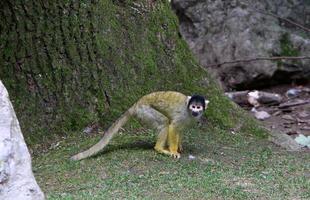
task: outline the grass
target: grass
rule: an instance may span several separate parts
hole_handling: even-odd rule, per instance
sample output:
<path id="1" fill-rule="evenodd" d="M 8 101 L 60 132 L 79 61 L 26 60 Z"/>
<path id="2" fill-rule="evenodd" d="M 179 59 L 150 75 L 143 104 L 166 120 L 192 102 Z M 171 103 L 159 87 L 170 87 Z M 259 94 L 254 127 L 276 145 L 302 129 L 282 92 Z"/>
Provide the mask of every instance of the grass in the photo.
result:
<path id="1" fill-rule="evenodd" d="M 305 152 L 294 153 L 286 152 L 263 139 L 258 139 L 238 133 L 232 135 L 229 130 L 225 131 L 220 129 L 204 126 L 198 129 L 190 129 L 184 139 L 184 145 L 185 151 L 179 161 L 157 153 L 152 149 L 155 139 L 155 135 L 151 130 L 126 131 L 116 136 L 108 147 L 100 155 L 78 162 L 67 160 L 70 156 L 94 144 L 100 136 L 83 136 L 74 133 L 68 138 L 60 141 L 58 146 L 44 153 L 34 156 L 33 167 L 37 181 L 45 193 L 48 199 L 310 199 L 310 160 L 309 153 Z M 194 155 L 195 159 L 189 159 L 189 155 Z"/>

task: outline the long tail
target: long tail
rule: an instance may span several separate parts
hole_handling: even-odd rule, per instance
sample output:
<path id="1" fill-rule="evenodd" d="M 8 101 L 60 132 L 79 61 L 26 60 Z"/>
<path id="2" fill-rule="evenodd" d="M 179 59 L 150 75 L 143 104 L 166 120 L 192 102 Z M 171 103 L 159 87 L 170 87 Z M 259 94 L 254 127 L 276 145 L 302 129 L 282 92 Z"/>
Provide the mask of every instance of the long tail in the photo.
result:
<path id="1" fill-rule="evenodd" d="M 129 119 L 132 115 L 133 106 L 125 112 L 117 121 L 113 123 L 105 133 L 102 139 L 96 144 L 87 150 L 79 153 L 71 157 L 71 160 L 79 160 L 84 159 L 98 153 L 101 150 L 107 145 L 112 138 L 114 134 L 118 132 L 118 131 Z"/>

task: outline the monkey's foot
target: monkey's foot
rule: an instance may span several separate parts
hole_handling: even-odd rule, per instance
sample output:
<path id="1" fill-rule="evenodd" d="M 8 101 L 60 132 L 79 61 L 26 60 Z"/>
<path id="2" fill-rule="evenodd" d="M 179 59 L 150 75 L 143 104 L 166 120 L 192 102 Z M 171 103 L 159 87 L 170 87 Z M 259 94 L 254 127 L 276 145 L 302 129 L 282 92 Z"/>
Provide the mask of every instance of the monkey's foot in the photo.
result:
<path id="1" fill-rule="evenodd" d="M 165 149 L 158 147 L 155 146 L 154 148 L 157 152 L 162 153 L 167 155 L 171 155 L 169 151 Z"/>
<path id="2" fill-rule="evenodd" d="M 181 157 L 180 153 L 176 152 L 169 152 L 172 157 L 178 159 Z"/>
<path id="3" fill-rule="evenodd" d="M 175 152 L 171 152 L 165 149 L 158 147 L 155 146 L 154 149 L 158 152 L 166 155 L 173 156 L 171 157 L 179 159 L 181 157 L 180 154 L 181 153 Z"/>

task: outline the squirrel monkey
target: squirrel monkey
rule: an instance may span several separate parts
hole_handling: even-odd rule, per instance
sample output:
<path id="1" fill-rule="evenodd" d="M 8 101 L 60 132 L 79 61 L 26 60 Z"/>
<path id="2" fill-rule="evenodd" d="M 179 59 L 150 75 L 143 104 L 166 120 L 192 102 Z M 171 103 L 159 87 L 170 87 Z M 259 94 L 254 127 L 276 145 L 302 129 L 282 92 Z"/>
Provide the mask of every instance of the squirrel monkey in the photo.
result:
<path id="1" fill-rule="evenodd" d="M 99 142 L 87 150 L 77 154 L 71 157 L 72 160 L 80 160 L 91 156 L 97 153 L 107 145 L 114 134 L 127 122 L 130 117 L 135 117 L 144 123 L 149 125 L 158 131 L 158 138 L 154 148 L 157 152 L 169 155 L 175 158 L 180 158 L 180 152 L 182 151 L 180 131 L 191 121 L 195 119 L 200 119 L 209 102 L 204 97 L 199 95 L 187 96 L 179 92 L 167 91 L 160 92 L 156 92 L 146 95 L 141 98 L 131 107 L 115 122 L 108 128 L 103 137 Z"/>

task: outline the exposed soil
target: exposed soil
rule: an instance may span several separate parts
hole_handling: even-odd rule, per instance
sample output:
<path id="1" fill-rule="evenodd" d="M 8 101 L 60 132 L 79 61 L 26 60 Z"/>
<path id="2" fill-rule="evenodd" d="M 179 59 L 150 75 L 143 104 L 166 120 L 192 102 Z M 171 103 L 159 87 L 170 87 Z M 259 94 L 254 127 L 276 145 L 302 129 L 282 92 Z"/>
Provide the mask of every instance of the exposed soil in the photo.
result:
<path id="1" fill-rule="evenodd" d="M 281 105 L 289 103 L 298 102 L 302 104 L 298 105 L 294 105 L 288 106 L 284 108 L 280 108 L 279 105 L 272 105 L 274 106 L 266 105 L 261 105 L 256 109 L 259 111 L 265 111 L 272 115 L 268 118 L 262 121 L 266 128 L 271 130 L 275 130 L 280 133 L 287 134 L 294 138 L 298 136 L 298 134 L 302 134 L 306 136 L 310 136 L 310 84 L 301 86 L 287 85 L 282 85 L 276 86 L 260 90 L 262 91 L 280 94 L 283 98 Z M 287 92 L 291 89 L 295 89 L 299 90 L 298 95 L 291 95 L 289 97 Z M 244 107 L 253 114 L 250 110 L 250 107 Z"/>

